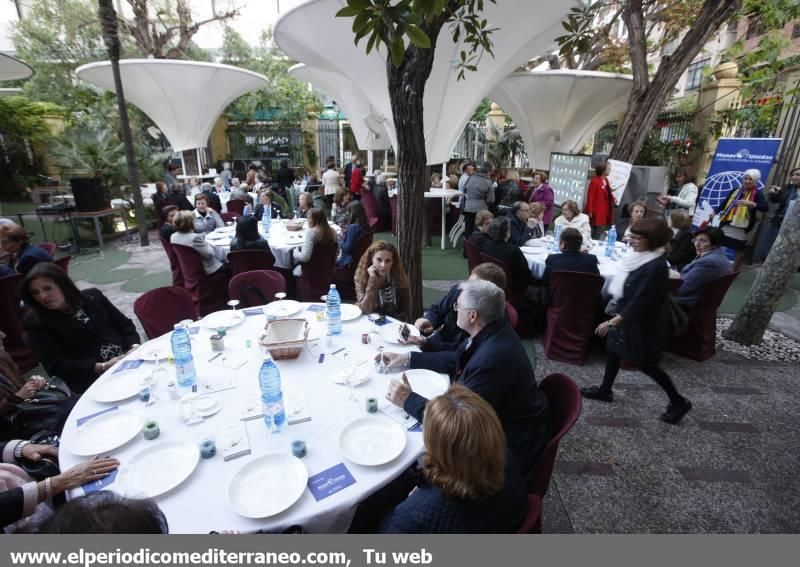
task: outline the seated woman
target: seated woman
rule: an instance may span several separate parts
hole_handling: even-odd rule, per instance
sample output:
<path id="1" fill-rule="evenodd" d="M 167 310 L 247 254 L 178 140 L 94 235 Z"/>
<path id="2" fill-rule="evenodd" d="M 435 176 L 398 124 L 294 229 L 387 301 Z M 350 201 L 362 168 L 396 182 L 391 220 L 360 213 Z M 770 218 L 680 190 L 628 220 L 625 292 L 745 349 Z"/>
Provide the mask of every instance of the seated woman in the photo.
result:
<path id="1" fill-rule="evenodd" d="M 488 235 L 488 231 L 491 224 L 494 219 L 494 215 L 489 210 L 484 210 L 477 213 L 475 217 L 475 229 L 472 234 L 468 236 L 469 240 L 478 247 L 479 250 L 482 250 L 484 245 L 490 238 Z"/>
<path id="2" fill-rule="evenodd" d="M 178 207 L 174 205 L 167 205 L 162 209 L 161 214 L 163 221 L 163 223 L 159 230 L 162 237 L 169 241 L 172 235 L 175 231 L 174 222 L 174 217 L 179 211 Z"/>
<path id="3" fill-rule="evenodd" d="M 386 533 L 515 533 L 523 523 L 527 512 L 527 496 L 525 487 L 517 466 L 506 447 L 506 439 L 499 419 L 489 403 L 466 387 L 457 384 L 452 386 L 444 394 L 428 401 L 423 420 L 423 435 L 425 450 L 422 460 L 422 482 L 408 497 L 383 519 L 378 531 Z"/>
<path id="4" fill-rule="evenodd" d="M 119 466 L 119 461 L 115 458 L 97 457 L 75 466 L 70 469 L 38 482 L 29 477 L 25 471 L 15 464 L 22 460 L 37 461 L 44 459 L 55 461 L 58 457 L 58 448 L 54 446 L 33 444 L 27 441 L 0 441 L 0 462 L 7 463 L 0 474 L 0 521 L 0 530 L 13 531 L 7 528 L 41 510 L 45 514 L 53 513 L 48 509 L 44 510 L 40 505 L 46 503 L 48 499 L 62 494 L 67 491 L 104 478 Z"/>
<path id="5" fill-rule="evenodd" d="M 60 507 L 54 516 L 43 525 L 42 532 L 48 534 L 169 534 L 168 523 L 165 516 L 155 501 L 150 499 L 129 499 L 107 490 L 100 490 L 72 500 Z"/>
<path id="6" fill-rule="evenodd" d="M 20 274 L 26 274 L 37 264 L 43 262 L 53 262 L 53 257 L 42 248 L 29 242 L 27 232 L 24 228 L 17 225 L 3 224 L 0 228 L 0 245 L 12 258 L 11 266 Z"/>
<path id="7" fill-rule="evenodd" d="M 580 212 L 580 209 L 575 201 L 569 200 L 562 203 L 562 214 L 554 220 L 554 226 L 575 228 L 582 234 L 582 241 L 584 244 L 591 240 L 591 232 L 592 230 L 588 216 Z"/>
<path id="8" fill-rule="evenodd" d="M 530 204 L 530 224 L 532 224 L 533 234 L 532 238 L 535 239 L 542 238 L 545 234 L 545 226 L 543 220 L 545 212 L 545 205 L 540 202 L 534 202 Z"/>
<path id="9" fill-rule="evenodd" d="M 170 242 L 174 245 L 181 245 L 194 248 L 200 255 L 206 274 L 212 274 L 221 271 L 225 272 L 229 271 L 229 266 L 225 263 L 228 257 L 222 248 L 211 245 L 206 242 L 205 235 L 196 233 L 195 220 L 195 216 L 191 212 L 185 211 L 181 211 L 174 216 L 174 224 L 176 232 L 171 235 Z"/>
<path id="10" fill-rule="evenodd" d="M 216 229 L 226 226 L 219 213 L 209 206 L 208 197 L 202 193 L 195 196 L 195 209 L 193 214 L 194 218 L 194 231 L 204 235 L 214 231 Z"/>
<path id="11" fill-rule="evenodd" d="M 354 202 L 348 209 L 348 225 L 341 243 L 341 254 L 337 262 L 337 266 L 347 267 L 352 265 L 353 261 L 353 254 L 355 250 L 355 245 L 358 238 L 370 231 L 368 220 L 363 205 L 359 202 Z"/>
<path id="12" fill-rule="evenodd" d="M 236 234 L 230 243 L 230 252 L 244 250 L 259 250 L 268 251 L 270 250 L 268 242 L 260 235 L 258 228 L 258 220 L 251 215 L 240 217 L 237 221 L 236 230 Z"/>
<path id="13" fill-rule="evenodd" d="M 647 212 L 647 206 L 642 202 L 639 201 L 632 203 L 629 207 L 630 218 L 628 226 L 624 232 L 622 239 L 626 244 L 629 243 L 634 225 L 646 216 Z"/>
<path id="14" fill-rule="evenodd" d="M 402 321 L 409 315 L 410 305 L 410 285 L 406 274 L 400 262 L 399 255 L 394 245 L 388 242 L 379 240 L 373 243 L 360 260 L 354 278 L 357 302 L 355 302 L 364 314 L 378 313 L 391 316 Z"/>
<path id="15" fill-rule="evenodd" d="M 51 263 L 43 263 L 34 267 L 27 275 L 21 287 L 21 295 L 26 307 L 22 323 L 28 344 L 49 375 L 61 377 L 75 392 L 83 392 L 100 375 L 138 345 L 140 340 L 133 322 L 118 310 L 99 290 L 93 288 L 80 291 L 62 269 Z M 187 215 L 191 218 L 191 213 L 182 212 Z"/>
<path id="16" fill-rule="evenodd" d="M 333 205 L 331 211 L 331 222 L 336 225 L 343 226 L 346 224 L 348 217 L 347 208 L 351 200 L 351 196 L 350 192 L 344 189 L 338 189 L 333 198 Z"/>
<path id="17" fill-rule="evenodd" d="M 307 214 L 309 210 L 313 207 L 313 201 L 311 193 L 307 192 L 301 192 L 298 196 L 298 205 L 294 212 L 294 219 L 303 219 L 307 218 Z"/>
<path id="18" fill-rule="evenodd" d="M 691 230 L 692 217 L 683 211 L 679 210 L 671 210 L 668 219 L 668 223 L 673 232 L 673 236 L 668 249 L 668 254 L 667 258 L 671 266 L 680 271 L 685 266 L 695 258 L 697 254 Z"/>
<path id="19" fill-rule="evenodd" d="M 705 286 L 710 282 L 732 271 L 731 262 L 720 247 L 726 236 L 721 229 L 712 227 L 705 227 L 698 230 L 694 236 L 694 244 L 697 254 L 697 258 L 684 267 L 681 271 L 682 284 L 675 294 L 675 299 L 680 305 L 692 306 L 697 302 Z"/>
<path id="20" fill-rule="evenodd" d="M 302 264 L 307 263 L 311 259 L 315 245 L 324 242 L 330 241 L 337 242 L 336 234 L 330 226 L 324 213 L 321 209 L 312 208 L 307 212 L 308 226 L 308 230 L 306 230 L 303 245 L 299 248 L 294 249 L 292 253 L 293 259 L 297 264 L 292 273 L 299 278 L 302 274 Z"/>
<path id="21" fill-rule="evenodd" d="M 263 220 L 264 210 L 268 211 L 271 219 L 280 219 L 282 214 L 281 207 L 273 201 L 274 192 L 270 189 L 263 189 L 259 195 L 260 202 L 255 208 L 253 216 L 260 222 Z"/>

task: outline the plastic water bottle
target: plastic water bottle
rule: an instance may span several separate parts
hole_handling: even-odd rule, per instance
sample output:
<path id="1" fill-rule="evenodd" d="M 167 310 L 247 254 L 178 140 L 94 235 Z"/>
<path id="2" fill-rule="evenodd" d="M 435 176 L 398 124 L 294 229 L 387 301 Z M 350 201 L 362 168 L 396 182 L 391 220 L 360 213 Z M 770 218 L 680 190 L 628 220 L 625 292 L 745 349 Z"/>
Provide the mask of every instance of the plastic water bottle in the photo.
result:
<path id="1" fill-rule="evenodd" d="M 174 326 L 174 330 L 171 336 L 171 344 L 176 372 L 176 379 L 178 386 L 185 388 L 193 387 L 197 381 L 197 377 L 192 355 L 190 338 L 186 327 L 183 323 L 179 323 Z"/>
<path id="2" fill-rule="evenodd" d="M 242 217 L 243 216 L 250 216 L 251 214 L 251 209 L 249 205 L 245 205 L 245 206 L 243 209 Z"/>
<path id="3" fill-rule="evenodd" d="M 281 389 L 281 383 L 280 372 L 271 355 L 266 353 L 261 367 L 259 373 L 259 381 L 262 397 L 262 405 L 265 423 L 268 429 L 274 427 L 277 432 L 284 424 L 286 420 L 283 397 Z"/>
<path id="4" fill-rule="evenodd" d="M 341 302 L 339 294 L 335 284 L 331 284 L 327 296 L 327 307 L 328 335 L 339 335 L 342 333 L 341 310 Z"/>
<path id="5" fill-rule="evenodd" d="M 271 206 L 264 208 L 262 219 L 262 227 L 265 238 L 269 237 L 271 228 L 272 212 Z"/>
<path id="6" fill-rule="evenodd" d="M 614 252 L 617 239 L 617 234 L 616 229 L 614 225 L 612 225 L 608 233 L 607 241 L 605 251 L 605 257 L 612 257 Z"/>
<path id="7" fill-rule="evenodd" d="M 562 225 L 555 225 L 555 230 L 552 243 L 551 250 L 552 253 L 560 253 L 560 234 L 562 229 Z"/>

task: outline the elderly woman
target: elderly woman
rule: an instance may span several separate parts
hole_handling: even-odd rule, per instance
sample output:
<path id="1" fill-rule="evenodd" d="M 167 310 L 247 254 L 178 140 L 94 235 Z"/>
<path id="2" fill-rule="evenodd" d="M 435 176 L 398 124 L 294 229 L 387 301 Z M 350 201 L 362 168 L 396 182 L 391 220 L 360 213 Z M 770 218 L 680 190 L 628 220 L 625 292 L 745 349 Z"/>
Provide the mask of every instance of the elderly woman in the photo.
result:
<path id="1" fill-rule="evenodd" d="M 672 335 L 670 308 L 668 304 L 668 269 L 665 257 L 665 247 L 673 234 L 662 219 L 644 219 L 636 223 L 632 230 L 631 241 L 634 253 L 625 256 L 618 266 L 619 271 L 609 285 L 609 291 L 615 303 L 613 308 L 615 315 L 608 321 L 601 323 L 595 331 L 599 337 L 607 337 L 607 357 L 604 377 L 601 385 L 582 389 L 583 397 L 608 402 L 613 402 L 612 388 L 623 360 L 632 362 L 662 388 L 669 398 L 669 404 L 660 418 L 667 423 L 677 424 L 693 406 L 689 400 L 679 394 L 670 377 L 659 367 L 659 360 L 666 343 Z"/>
<path id="2" fill-rule="evenodd" d="M 491 224 L 494 219 L 494 215 L 488 210 L 484 210 L 477 213 L 475 217 L 475 229 L 472 234 L 467 238 L 481 250 L 482 250 L 484 245 L 490 238 L 488 232 Z"/>
<path id="3" fill-rule="evenodd" d="M 220 215 L 214 209 L 209 206 L 208 197 L 204 194 L 199 194 L 195 197 L 194 224 L 194 231 L 203 235 L 211 232 L 226 225 Z"/>
<path id="4" fill-rule="evenodd" d="M 473 233 L 475 225 L 475 215 L 480 211 L 489 209 L 489 205 L 495 202 L 495 193 L 490 175 L 493 166 L 488 162 L 484 162 L 478 170 L 473 174 L 469 176 L 465 183 L 465 202 L 463 212 L 465 227 L 465 234 L 470 235 Z"/>
<path id="5" fill-rule="evenodd" d="M 554 224 L 556 227 L 561 226 L 562 230 L 567 227 L 576 229 L 582 234 L 584 245 L 591 240 L 591 227 L 589 217 L 585 214 L 581 213 L 580 209 L 575 201 L 569 200 L 563 203 L 561 207 L 561 215 L 555 219 Z"/>
<path id="6" fill-rule="evenodd" d="M 313 201 L 311 193 L 307 192 L 301 192 L 298 196 L 298 205 L 294 211 L 294 219 L 305 219 L 309 210 L 313 207 Z"/>
<path id="7" fill-rule="evenodd" d="M 692 218 L 686 213 L 678 209 L 670 211 L 668 223 L 673 232 L 673 236 L 670 243 L 667 258 L 671 266 L 679 271 L 696 257 L 696 250 L 691 230 Z"/>
<path id="8" fill-rule="evenodd" d="M 423 435 L 425 450 L 422 460 L 422 480 L 419 486 L 382 521 L 379 532 L 387 533 L 515 533 L 523 523 L 527 509 L 526 490 L 517 466 L 506 446 L 505 434 L 497 415 L 488 402 L 465 386 L 456 384 L 452 386 L 442 395 L 432 399 L 427 403 L 423 421 Z"/>
<path id="9" fill-rule="evenodd" d="M 259 221 L 262 221 L 265 210 L 269 215 L 269 219 L 280 219 L 282 214 L 281 207 L 273 201 L 274 194 L 271 189 L 263 189 L 259 195 L 259 203 L 255 208 L 253 216 Z"/>
<path id="10" fill-rule="evenodd" d="M 750 169 L 744 172 L 742 186 L 729 192 L 724 201 L 714 208 L 715 213 L 714 224 L 718 224 L 725 235 L 722 245 L 736 251 L 734 269 L 738 268 L 744 250 L 748 241 L 749 234 L 754 227 L 757 219 L 756 211 L 765 212 L 768 208 L 768 204 L 763 192 L 757 187 L 761 176 L 760 170 Z"/>
<path id="11" fill-rule="evenodd" d="M 258 221 L 252 214 L 238 218 L 236 226 L 236 234 L 230 243 L 230 252 L 245 250 L 255 250 L 270 251 L 269 243 L 260 234 L 258 228 Z"/>
<path id="12" fill-rule="evenodd" d="M 11 266 L 19 273 L 24 274 L 28 273 L 34 266 L 41 262 L 53 262 L 53 257 L 40 247 L 29 242 L 27 230 L 17 225 L 3 224 L 0 228 L 0 245 L 12 258 Z"/>
<path id="13" fill-rule="evenodd" d="M 533 232 L 532 237 L 534 239 L 542 238 L 545 234 L 546 224 L 544 220 L 546 212 L 546 208 L 544 204 L 540 202 L 534 202 L 530 204 L 530 211 L 529 224 L 531 227 Z"/>
<path id="14" fill-rule="evenodd" d="M 227 257 L 223 249 L 209 244 L 205 241 L 205 234 L 198 234 L 195 225 L 195 216 L 191 213 L 187 211 L 181 211 L 175 215 L 174 222 L 176 232 L 172 234 L 170 240 L 171 244 L 176 245 L 188 246 L 194 249 L 200 254 L 204 270 L 207 274 L 211 274 L 221 271 L 225 272 L 229 271 L 229 267 L 225 263 Z"/>
<path id="15" fill-rule="evenodd" d="M 724 239 L 724 234 L 720 229 L 711 227 L 703 227 L 696 232 L 693 240 L 697 258 L 685 266 L 681 271 L 682 284 L 675 294 L 675 299 L 680 305 L 691 306 L 697 302 L 705 286 L 712 281 L 731 272 L 731 263 L 720 247 Z"/>
<path id="16" fill-rule="evenodd" d="M 346 223 L 348 218 L 347 208 L 352 198 L 350 192 L 344 189 L 338 189 L 333 198 L 333 205 L 331 211 L 331 219 L 332 223 L 343 227 Z"/>
<path id="17" fill-rule="evenodd" d="M 378 313 L 391 316 L 403 321 L 410 313 L 410 285 L 406 274 L 401 264 L 398 252 L 394 245 L 388 242 L 379 240 L 373 243 L 361 258 L 355 273 L 354 280 L 357 300 L 356 304 L 364 314 Z"/>
<path id="18" fill-rule="evenodd" d="M 535 171 L 532 177 L 530 200 L 531 203 L 541 203 L 544 208 L 544 214 L 542 219 L 545 229 L 549 226 L 553 219 L 554 197 L 554 192 L 547 182 L 548 178 L 545 172 Z"/>
<path id="19" fill-rule="evenodd" d="M 293 259 L 297 265 L 292 273 L 299 278 L 302 274 L 302 264 L 309 262 L 311 260 L 315 246 L 323 242 L 337 242 L 336 234 L 330 226 L 324 213 L 321 209 L 316 208 L 312 208 L 307 212 L 308 225 L 308 229 L 305 233 L 304 241 L 302 246 L 293 250 Z"/>
<path id="20" fill-rule="evenodd" d="M 99 290 L 93 288 L 80 291 L 62 269 L 52 263 L 42 263 L 33 268 L 22 282 L 21 295 L 26 307 L 22 323 L 28 344 L 49 375 L 61 377 L 75 392 L 83 392 L 101 374 L 116 363 L 129 351 L 137 346 L 140 340 L 133 322 L 118 310 Z"/>

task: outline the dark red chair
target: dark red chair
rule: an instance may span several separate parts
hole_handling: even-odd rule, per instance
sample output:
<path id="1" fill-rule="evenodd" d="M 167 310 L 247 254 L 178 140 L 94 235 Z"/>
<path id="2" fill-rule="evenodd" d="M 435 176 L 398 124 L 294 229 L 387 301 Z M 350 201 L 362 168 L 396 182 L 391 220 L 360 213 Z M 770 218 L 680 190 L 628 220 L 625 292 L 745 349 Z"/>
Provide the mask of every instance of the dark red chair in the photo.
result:
<path id="1" fill-rule="evenodd" d="M 335 241 L 316 242 L 310 260 L 302 266 L 302 274 L 297 280 L 297 296 L 299 301 L 308 302 L 319 302 L 321 296 L 326 294 L 333 279 L 336 257 L 339 244 Z"/>
<path id="2" fill-rule="evenodd" d="M 28 347 L 24 339 L 21 323 L 22 313 L 20 302 L 19 288 L 24 276 L 20 274 L 13 274 L 0 279 L 0 328 L 6 335 L 4 341 L 5 349 L 10 355 L 21 373 L 26 372 L 36 366 L 37 362 L 33 352 Z"/>
<path id="3" fill-rule="evenodd" d="M 543 500 L 547 492 L 560 441 L 565 434 L 570 430 L 579 418 L 582 408 L 582 399 L 579 387 L 572 379 L 565 375 L 556 373 L 548 376 L 540 382 L 539 387 L 546 395 L 551 415 L 553 436 L 538 458 L 534 468 L 534 474 L 528 486 L 528 493 L 537 495 Z"/>
<path id="4" fill-rule="evenodd" d="M 528 510 L 524 521 L 517 533 L 520 534 L 538 534 L 542 533 L 541 517 L 542 509 L 542 500 L 537 494 L 528 494 Z"/>
<path id="5" fill-rule="evenodd" d="M 599 275 L 575 272 L 559 271 L 550 275 L 550 299 L 546 315 L 547 325 L 544 340 L 544 352 L 548 359 L 583 366 L 588 353 L 589 343 L 595 328 L 595 317 L 604 279 Z"/>
<path id="6" fill-rule="evenodd" d="M 267 270 L 273 267 L 275 260 L 274 256 L 271 251 L 259 250 L 242 250 L 230 252 L 227 257 L 234 276 L 240 273 L 258 270 Z"/>
<path id="7" fill-rule="evenodd" d="M 58 265 L 65 273 L 69 274 L 69 266 L 72 256 L 68 255 L 54 260 L 54 264 Z"/>
<path id="8" fill-rule="evenodd" d="M 396 195 L 389 198 L 391 212 L 392 224 L 391 230 L 393 235 L 396 236 L 397 234 L 397 220 L 398 216 L 397 211 L 397 206 L 398 208 L 397 201 L 398 197 Z"/>
<path id="9" fill-rule="evenodd" d="M 336 266 L 334 273 L 334 281 L 342 299 L 355 301 L 356 299 L 354 280 L 355 271 L 362 256 L 366 252 L 373 242 L 375 232 L 371 230 L 366 233 L 362 234 L 356 241 L 352 255 L 353 261 L 350 266 Z"/>
<path id="10" fill-rule="evenodd" d="M 716 351 L 716 325 L 717 311 L 729 288 L 740 272 L 737 271 L 718 278 L 708 283 L 703 290 L 696 304 L 685 311 L 690 319 L 685 331 L 671 340 L 668 350 L 676 354 L 698 361 L 703 361 L 714 355 Z"/>
<path id="11" fill-rule="evenodd" d="M 199 316 L 191 293 L 182 287 L 174 286 L 166 286 L 151 290 L 143 294 L 134 301 L 133 308 L 135 314 L 140 321 L 148 338 L 152 339 L 163 335 L 172 331 L 176 323 L 187 319 L 196 320 Z"/>
<path id="12" fill-rule="evenodd" d="M 231 214 L 235 214 L 237 216 L 242 216 L 246 202 L 241 199 L 230 199 L 227 204 L 227 212 Z"/>
<path id="13" fill-rule="evenodd" d="M 192 296 L 195 305 L 200 316 L 204 316 L 208 314 L 225 308 L 228 300 L 228 276 L 224 273 L 218 272 L 211 274 L 206 274 L 199 253 L 191 247 L 183 245 L 175 244 L 171 246 L 175 254 L 184 278 L 184 287 Z"/>
<path id="14" fill-rule="evenodd" d="M 51 242 L 43 242 L 38 244 L 38 246 L 47 252 L 51 257 L 54 256 L 56 249 L 56 244 Z"/>
<path id="15" fill-rule="evenodd" d="M 222 212 L 224 213 L 220 213 L 220 216 L 225 223 L 232 222 L 236 222 L 236 220 L 242 215 L 240 214 L 228 212 Z"/>
<path id="16" fill-rule="evenodd" d="M 228 287 L 230 298 L 241 302 L 240 307 L 244 308 L 263 305 L 267 304 L 275 300 L 275 293 L 286 292 L 286 283 L 282 274 L 273 270 L 256 270 L 237 274 L 231 280 Z"/>
<path id="17" fill-rule="evenodd" d="M 506 316 L 509 323 L 513 329 L 516 329 L 518 321 L 518 313 L 515 307 L 510 303 L 506 301 Z"/>
<path id="18" fill-rule="evenodd" d="M 172 277 L 173 286 L 184 287 L 184 279 L 176 256 L 173 250 L 171 242 L 162 235 L 159 230 L 159 239 L 169 260 Z"/>
<path id="19" fill-rule="evenodd" d="M 471 273 L 476 266 L 482 263 L 481 252 L 479 247 L 466 237 L 464 243 L 467 259 L 468 274 Z"/>
<path id="20" fill-rule="evenodd" d="M 361 203 L 365 210 L 369 222 L 370 228 L 374 231 L 382 230 L 384 228 L 380 224 L 380 219 L 379 208 L 377 200 L 371 191 L 362 191 L 361 196 Z"/>

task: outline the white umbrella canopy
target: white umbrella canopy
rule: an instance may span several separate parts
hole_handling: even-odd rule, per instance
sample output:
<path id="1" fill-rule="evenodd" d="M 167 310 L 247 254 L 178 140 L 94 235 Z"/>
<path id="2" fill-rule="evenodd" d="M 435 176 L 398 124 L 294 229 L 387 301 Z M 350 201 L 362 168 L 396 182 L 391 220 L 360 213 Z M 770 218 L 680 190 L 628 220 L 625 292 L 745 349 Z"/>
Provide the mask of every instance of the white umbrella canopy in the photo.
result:
<path id="1" fill-rule="evenodd" d="M 332 97 L 348 118 L 359 148 L 363 150 L 388 150 L 391 146 L 391 141 L 386 128 L 386 117 L 381 114 L 371 105 L 369 100 L 364 96 L 359 87 L 347 78 L 337 73 L 300 63 L 295 65 L 289 69 L 289 74 L 300 80 L 311 83 Z"/>
<path id="2" fill-rule="evenodd" d="M 440 164 L 449 160 L 452 148 L 474 110 L 494 85 L 520 65 L 549 48 L 555 37 L 563 32 L 561 22 L 574 2 L 561 0 L 500 0 L 497 4 L 485 3 L 484 15 L 490 26 L 500 28 L 492 35 L 494 58 L 486 54 L 475 72 L 467 72 L 464 80 L 458 82 L 454 64 L 460 51 L 465 48 L 462 42 L 454 43 L 447 25 L 437 39 L 433 68 L 424 92 L 424 127 L 428 164 Z M 387 117 L 386 128 L 394 146 L 396 138 L 387 83 L 385 50 L 375 51 L 367 56 L 365 41 L 354 46 L 351 18 L 335 18 L 336 12 L 346 5 L 346 0 L 295 0 L 291 9 L 285 12 L 275 25 L 274 40 L 289 57 L 308 65 L 344 76 L 359 89 L 377 114 Z M 308 29 L 319 30 L 319 34 L 309 34 Z"/>
<path id="3" fill-rule="evenodd" d="M 28 65 L 20 60 L 8 55 L 0 53 L 0 82 L 3 81 L 19 80 L 29 78 L 33 73 L 33 69 Z"/>
<path id="4" fill-rule="evenodd" d="M 489 93 L 490 98 L 509 114 L 518 128 L 524 141 L 528 158 L 532 166 L 538 169 L 549 169 L 550 152 L 574 153 L 589 141 L 590 137 L 605 124 L 625 111 L 633 83 L 632 75 L 588 71 L 554 70 L 510 74 Z"/>
<path id="5" fill-rule="evenodd" d="M 168 139 L 174 151 L 181 151 L 205 147 L 214 124 L 227 106 L 240 96 L 265 86 L 267 78 L 257 73 L 224 64 L 164 59 L 128 59 L 119 61 L 125 98 L 146 113 Z M 110 61 L 86 64 L 76 69 L 76 75 L 81 79 L 114 93 L 114 83 Z"/>

